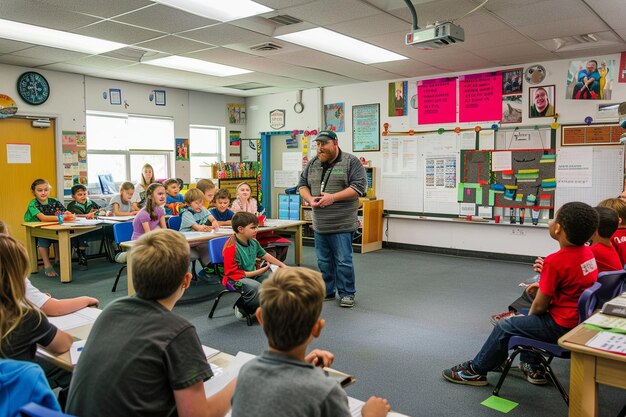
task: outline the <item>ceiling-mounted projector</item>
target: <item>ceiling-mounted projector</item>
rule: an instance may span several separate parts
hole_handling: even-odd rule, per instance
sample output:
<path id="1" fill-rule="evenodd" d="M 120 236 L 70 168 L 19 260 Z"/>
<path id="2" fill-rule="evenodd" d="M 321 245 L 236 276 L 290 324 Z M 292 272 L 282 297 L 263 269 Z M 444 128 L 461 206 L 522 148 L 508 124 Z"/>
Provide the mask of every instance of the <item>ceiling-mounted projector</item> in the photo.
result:
<path id="1" fill-rule="evenodd" d="M 451 22 L 447 22 L 443 23 L 438 23 L 434 25 L 419 29 L 414 30 L 405 36 L 405 45 L 412 45 L 422 49 L 435 49 L 463 42 L 465 38 L 464 31 L 461 27 L 456 25 Z"/>

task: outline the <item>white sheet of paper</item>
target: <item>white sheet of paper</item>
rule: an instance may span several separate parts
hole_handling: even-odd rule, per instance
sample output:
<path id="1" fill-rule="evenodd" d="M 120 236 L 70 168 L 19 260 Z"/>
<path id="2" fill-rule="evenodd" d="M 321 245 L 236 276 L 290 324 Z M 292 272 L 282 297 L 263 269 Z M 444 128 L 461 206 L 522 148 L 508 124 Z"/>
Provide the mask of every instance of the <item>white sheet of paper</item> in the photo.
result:
<path id="1" fill-rule="evenodd" d="M 602 350 L 624 354 L 626 355 L 626 335 L 608 332 L 598 332 L 593 338 L 587 341 L 586 346 Z"/>
<path id="2" fill-rule="evenodd" d="M 233 361 L 229 366 L 225 368 L 223 373 L 204 382 L 204 387 L 206 398 L 211 397 L 222 389 L 237 376 L 242 366 L 249 361 L 255 358 L 255 355 L 243 352 L 238 352 Z"/>
<path id="3" fill-rule="evenodd" d="M 88 307 L 69 314 L 55 317 L 49 317 L 48 320 L 51 324 L 64 331 L 93 323 L 102 311 L 101 309 Z"/>
<path id="4" fill-rule="evenodd" d="M 202 344 L 202 348 L 206 358 L 208 360 L 214 356 L 220 353 L 220 351 L 216 349 L 203 345 Z"/>
<path id="5" fill-rule="evenodd" d="M 495 152 L 492 152 L 492 171 L 497 171 L 512 170 L 512 152 L 508 151 L 499 151 Z"/>
<path id="6" fill-rule="evenodd" d="M 274 272 L 280 268 L 278 265 L 270 264 L 269 267 L 272 273 L 273 272 Z"/>
<path id="7" fill-rule="evenodd" d="M 76 365 L 78 361 L 83 349 L 86 342 L 86 340 L 80 340 L 78 341 L 74 341 L 71 347 L 70 348 L 70 353 L 71 363 L 72 365 Z"/>

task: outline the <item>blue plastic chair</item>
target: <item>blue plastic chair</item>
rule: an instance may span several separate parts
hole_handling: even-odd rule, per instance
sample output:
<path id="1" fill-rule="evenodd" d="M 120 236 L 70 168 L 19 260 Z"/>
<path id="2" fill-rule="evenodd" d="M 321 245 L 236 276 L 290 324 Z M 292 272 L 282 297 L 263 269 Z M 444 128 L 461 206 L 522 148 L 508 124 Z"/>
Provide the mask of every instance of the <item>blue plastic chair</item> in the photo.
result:
<path id="1" fill-rule="evenodd" d="M 132 239 L 133 229 L 133 223 L 129 221 L 127 222 L 121 222 L 113 224 L 113 232 L 114 240 L 118 246 L 123 242 L 129 241 Z M 121 274 L 126 267 L 124 264 L 119 270 L 116 277 L 112 290 L 115 293 Z"/>
<path id="2" fill-rule="evenodd" d="M 570 351 L 561 347 L 557 344 L 550 343 L 520 336 L 512 336 L 509 340 L 508 345 L 508 349 L 513 351 L 506 360 L 502 374 L 492 394 L 498 396 L 501 388 L 515 358 L 520 352 L 526 352 L 537 353 L 545 369 L 546 377 L 556 386 L 567 405 L 569 405 L 569 397 L 567 392 L 557 378 L 550 366 L 552 359 L 556 357 L 566 359 L 570 359 Z M 578 305 L 579 323 L 587 319 L 593 312 L 597 304 L 596 293 L 602 285 L 596 281 L 590 288 L 583 291 L 579 299 Z"/>
<path id="3" fill-rule="evenodd" d="M 37 404 L 32 402 L 20 408 L 19 412 L 21 417 L 75 417 L 72 415 L 63 413 L 59 411 L 53 410 Z"/>
<path id="4" fill-rule="evenodd" d="M 209 254 L 211 261 L 211 265 L 215 270 L 220 282 L 223 275 L 220 271 L 220 267 L 223 267 L 224 260 L 223 257 L 223 249 L 225 244 L 230 237 L 228 236 L 221 237 L 209 240 L 208 247 Z M 222 296 L 229 293 L 236 293 L 240 295 L 233 306 L 233 309 L 237 307 L 245 315 L 248 326 L 252 326 L 252 319 L 245 309 L 242 290 L 227 283 L 226 288 L 219 293 L 216 298 L 208 316 L 209 318 L 213 318 L 214 313 Z"/>
<path id="5" fill-rule="evenodd" d="M 596 292 L 597 300 L 597 306 L 600 308 L 606 302 L 618 296 L 623 292 L 626 281 L 626 270 L 620 270 L 618 271 L 607 271 L 599 273 L 597 281 L 603 286 Z"/>
<path id="6" fill-rule="evenodd" d="M 180 230 L 180 228 L 182 220 L 180 216 L 171 216 L 167 221 L 167 227 L 170 229 L 178 231 Z"/>

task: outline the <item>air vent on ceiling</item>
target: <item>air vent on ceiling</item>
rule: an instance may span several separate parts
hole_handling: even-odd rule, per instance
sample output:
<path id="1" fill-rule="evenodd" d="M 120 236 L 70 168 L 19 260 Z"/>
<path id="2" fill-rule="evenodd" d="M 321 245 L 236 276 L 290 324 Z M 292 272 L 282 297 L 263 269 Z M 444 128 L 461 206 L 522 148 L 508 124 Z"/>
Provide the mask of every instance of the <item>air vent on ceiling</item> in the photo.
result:
<path id="1" fill-rule="evenodd" d="M 136 62 L 140 62 L 142 57 L 148 53 L 148 51 L 143 49 L 131 47 L 127 47 L 107 52 L 102 54 L 104 56 L 130 61 Z"/>
<path id="2" fill-rule="evenodd" d="M 538 41 L 538 43 L 548 50 L 554 52 L 562 52 L 582 50 L 594 48 L 613 46 L 618 46 L 624 42 L 610 31 L 602 32 L 590 33 Z"/>
<path id="3" fill-rule="evenodd" d="M 285 26 L 300 23 L 303 21 L 292 16 L 286 15 L 278 15 L 273 17 L 269 17 L 268 19 L 282 26 Z"/>
<path id="4" fill-rule="evenodd" d="M 266 52 L 269 51 L 274 51 L 282 49 L 282 46 L 269 42 L 268 42 L 256 45 L 250 47 L 250 50 Z"/>
<path id="5" fill-rule="evenodd" d="M 230 88 L 241 90 L 251 90 L 271 87 L 271 86 L 259 83 L 253 82 L 249 82 L 247 83 L 243 83 L 225 86 L 225 87 Z"/>

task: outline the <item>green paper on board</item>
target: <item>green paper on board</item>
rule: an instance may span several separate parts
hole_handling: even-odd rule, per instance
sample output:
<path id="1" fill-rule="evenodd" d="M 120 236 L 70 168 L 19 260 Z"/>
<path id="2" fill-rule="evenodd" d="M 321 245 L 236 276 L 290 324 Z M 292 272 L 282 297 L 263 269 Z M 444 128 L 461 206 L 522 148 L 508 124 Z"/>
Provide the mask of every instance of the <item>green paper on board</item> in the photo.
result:
<path id="1" fill-rule="evenodd" d="M 498 411 L 503 413 L 507 413 L 512 410 L 519 405 L 518 403 L 505 399 L 501 397 L 495 396 L 492 395 L 480 404 Z"/>

